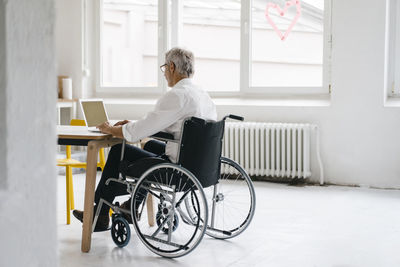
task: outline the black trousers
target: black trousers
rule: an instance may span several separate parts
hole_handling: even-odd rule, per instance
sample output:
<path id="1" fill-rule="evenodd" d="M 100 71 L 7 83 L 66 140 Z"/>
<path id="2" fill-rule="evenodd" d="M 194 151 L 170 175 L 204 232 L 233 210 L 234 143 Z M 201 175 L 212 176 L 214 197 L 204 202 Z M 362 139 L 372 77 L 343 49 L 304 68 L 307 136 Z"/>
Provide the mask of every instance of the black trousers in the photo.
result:
<path id="1" fill-rule="evenodd" d="M 97 186 L 95 193 L 95 200 L 96 208 L 101 198 L 111 203 L 112 203 L 115 197 L 128 194 L 126 186 L 118 183 L 112 182 L 107 185 L 105 184 L 108 178 L 118 178 L 119 176 L 118 168 L 119 166 L 121 154 L 122 144 L 119 144 L 112 147 L 109 154 L 100 180 Z M 156 140 L 152 140 L 147 142 L 144 149 L 129 145 L 125 145 L 124 154 L 124 160 L 132 162 L 143 158 L 160 156 L 165 153 L 165 143 Z M 104 215 L 108 214 L 109 207 L 107 205 L 103 205 L 99 215 Z"/>

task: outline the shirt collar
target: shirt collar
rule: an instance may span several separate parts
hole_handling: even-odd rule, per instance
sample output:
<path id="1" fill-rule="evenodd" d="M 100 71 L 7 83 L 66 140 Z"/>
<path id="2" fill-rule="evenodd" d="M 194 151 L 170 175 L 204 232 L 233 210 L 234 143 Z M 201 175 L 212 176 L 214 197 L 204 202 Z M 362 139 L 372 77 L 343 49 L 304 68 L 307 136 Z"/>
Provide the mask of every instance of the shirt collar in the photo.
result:
<path id="1" fill-rule="evenodd" d="M 190 78 L 184 78 L 182 79 L 176 83 L 173 87 L 178 87 L 186 85 L 192 84 L 192 79 Z"/>

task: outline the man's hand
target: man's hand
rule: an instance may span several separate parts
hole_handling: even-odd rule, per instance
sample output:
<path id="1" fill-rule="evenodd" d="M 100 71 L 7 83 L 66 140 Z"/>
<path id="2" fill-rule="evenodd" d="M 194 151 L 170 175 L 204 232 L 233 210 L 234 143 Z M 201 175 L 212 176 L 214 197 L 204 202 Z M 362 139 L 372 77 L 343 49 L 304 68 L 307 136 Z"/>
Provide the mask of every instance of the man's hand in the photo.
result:
<path id="1" fill-rule="evenodd" d="M 100 130 L 102 133 L 111 134 L 112 134 L 112 129 L 113 125 L 112 127 L 108 121 L 106 122 L 105 122 L 101 124 L 96 126 L 96 128 Z"/>
<path id="2" fill-rule="evenodd" d="M 101 132 L 106 134 L 110 134 L 116 137 L 123 139 L 122 125 L 115 126 L 111 126 L 109 122 L 105 122 L 101 124 L 96 126 Z"/>
<path id="3" fill-rule="evenodd" d="M 122 120 L 124 121 L 120 121 L 114 124 L 114 126 L 117 126 L 124 125 L 130 122 L 129 120 Z"/>

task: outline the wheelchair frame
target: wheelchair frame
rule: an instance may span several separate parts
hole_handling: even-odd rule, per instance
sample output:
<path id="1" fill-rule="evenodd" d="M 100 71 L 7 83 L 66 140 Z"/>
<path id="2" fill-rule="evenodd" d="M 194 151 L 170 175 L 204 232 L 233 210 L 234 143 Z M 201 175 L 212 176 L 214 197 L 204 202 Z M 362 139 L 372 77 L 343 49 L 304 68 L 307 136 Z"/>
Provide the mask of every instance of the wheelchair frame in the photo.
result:
<path id="1" fill-rule="evenodd" d="M 226 229 L 216 220 L 216 216 L 219 203 L 223 202 L 225 197 L 224 192 L 220 192 L 221 181 L 226 178 L 228 185 L 233 182 L 230 176 L 224 177 L 220 176 L 218 182 L 213 186 L 211 194 L 211 199 L 206 199 L 203 187 L 196 177 L 188 170 L 176 163 L 162 163 L 154 165 L 147 170 L 138 178 L 127 176 L 125 177 L 119 172 L 119 178 L 110 178 L 106 180 L 106 186 L 111 182 L 116 182 L 127 186 L 127 193 L 131 195 L 131 209 L 127 210 L 120 207 L 118 203 L 113 204 L 101 198 L 96 211 L 92 227 L 93 232 L 102 206 L 104 203 L 113 210 L 112 225 L 111 234 L 114 241 L 120 248 L 128 244 L 130 237 L 130 227 L 128 222 L 123 218 L 122 214 L 128 214 L 130 215 L 137 234 L 146 247 L 147 247 L 155 253 L 162 256 L 171 258 L 178 257 L 185 255 L 192 251 L 200 242 L 205 234 L 218 239 L 226 239 L 234 237 L 242 233 L 249 225 L 254 215 L 256 202 L 254 187 L 250 178 L 245 170 L 237 163 L 227 158 L 220 157 L 220 163 L 228 165 L 228 172 L 234 177 L 233 181 L 246 181 L 250 202 L 249 210 L 244 219 L 240 219 L 239 225 L 232 228 Z M 162 187 L 164 184 L 150 180 L 149 175 L 164 168 L 172 171 L 170 184 L 173 179 L 172 174 L 176 172 L 179 175 L 184 175 L 188 179 L 185 184 L 189 181 L 195 185 L 197 189 L 190 189 L 191 199 L 188 198 L 189 190 L 176 202 L 177 192 L 184 187 L 180 188 L 172 184 L 172 191 L 163 191 Z M 157 220 L 157 228 L 152 235 L 143 234 L 138 224 L 148 198 L 157 195 L 152 191 L 157 191 L 160 195 L 155 197 L 160 199 L 157 215 L 161 212 L 164 220 Z M 179 219 L 178 214 L 184 224 L 195 226 L 194 233 L 185 245 L 181 245 L 172 241 L 172 234 L 178 227 Z M 142 204 L 140 212 L 134 203 L 136 196 L 140 190 L 147 190 L 146 195 L 142 202 Z M 152 136 L 160 140 L 177 143 L 181 147 L 182 138 L 178 140 L 171 139 L 163 133 Z M 176 250 L 165 250 L 151 244 L 149 240 L 157 242 L 177 248 Z M 120 161 L 123 162 L 124 151 L 127 140 L 123 140 Z M 228 115 L 223 118 L 224 122 L 226 118 L 242 120 L 244 118 L 234 115 Z M 167 240 L 156 237 L 160 232 L 164 232 L 167 236 Z M 180 207 L 184 198 L 185 211 Z M 118 229 L 114 229 L 116 219 L 118 222 Z M 209 209 L 211 209 L 210 223 L 208 217 Z M 151 186 L 158 183 L 158 188 Z M 178 160 L 182 150 L 179 149 Z M 182 123 L 182 134 L 185 123 Z M 171 203 L 167 206 L 164 201 Z M 200 212 L 204 212 L 203 216 L 200 216 Z M 164 205 L 169 207 L 160 207 L 160 205 Z M 191 244 L 193 238 L 197 239 Z M 172 193 L 172 198 L 167 195 Z M 117 231 L 119 235 L 115 235 Z M 168 178 L 168 171 L 166 173 Z"/>

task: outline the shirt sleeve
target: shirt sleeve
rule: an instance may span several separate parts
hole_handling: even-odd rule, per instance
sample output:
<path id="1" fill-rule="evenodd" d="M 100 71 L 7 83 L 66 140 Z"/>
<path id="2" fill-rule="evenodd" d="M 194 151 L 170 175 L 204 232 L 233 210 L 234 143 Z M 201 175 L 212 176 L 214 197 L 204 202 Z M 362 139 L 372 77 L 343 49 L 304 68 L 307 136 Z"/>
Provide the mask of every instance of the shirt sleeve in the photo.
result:
<path id="1" fill-rule="evenodd" d="M 158 100 L 154 110 L 150 112 L 143 118 L 135 122 L 131 122 L 123 125 L 122 129 L 123 135 L 126 140 L 130 142 L 136 142 L 144 138 L 152 135 L 156 133 L 165 129 L 174 123 L 182 117 L 184 113 L 184 109 L 186 105 L 187 101 L 184 94 L 171 90 Z"/>

